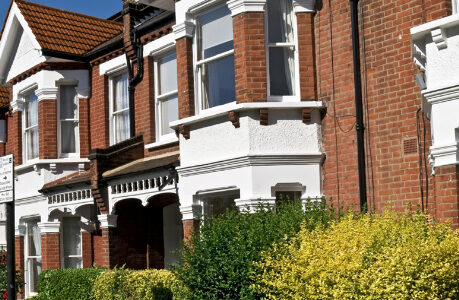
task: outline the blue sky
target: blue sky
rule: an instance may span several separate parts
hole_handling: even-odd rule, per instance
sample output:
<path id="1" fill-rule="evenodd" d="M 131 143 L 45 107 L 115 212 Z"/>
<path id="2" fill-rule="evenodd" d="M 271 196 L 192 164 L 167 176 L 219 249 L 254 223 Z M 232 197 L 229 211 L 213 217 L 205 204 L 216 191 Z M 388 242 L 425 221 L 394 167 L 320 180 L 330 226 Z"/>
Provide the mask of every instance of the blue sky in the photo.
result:
<path id="1" fill-rule="evenodd" d="M 122 9 L 122 0 L 30 0 L 28 1 L 33 2 L 58 8 L 104 18 L 108 18 Z M 0 26 L 3 26 L 4 19 L 10 3 L 10 0 L 0 0 Z"/>

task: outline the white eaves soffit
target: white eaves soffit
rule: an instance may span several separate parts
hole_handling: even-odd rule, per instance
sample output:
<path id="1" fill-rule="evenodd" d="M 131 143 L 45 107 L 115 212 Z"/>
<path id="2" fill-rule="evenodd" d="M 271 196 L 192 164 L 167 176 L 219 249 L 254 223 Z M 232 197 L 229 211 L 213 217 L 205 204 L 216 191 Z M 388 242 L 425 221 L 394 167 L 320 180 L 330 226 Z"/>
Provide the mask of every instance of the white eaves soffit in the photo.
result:
<path id="1" fill-rule="evenodd" d="M 25 20 L 17 5 L 13 2 L 5 23 L 3 30 L 3 34 L 0 41 L 0 83 L 3 83 L 16 75 L 21 73 L 37 64 L 46 60 L 47 59 L 40 54 L 42 49 L 32 31 Z M 15 65 L 14 60 L 22 58 L 21 62 Z M 22 70 L 13 68 L 17 66 Z M 21 57 L 17 57 L 19 53 Z"/>
<path id="2" fill-rule="evenodd" d="M 135 0 L 135 2 L 153 6 L 159 8 L 170 11 L 174 11 L 175 9 L 175 4 L 174 0 Z"/>

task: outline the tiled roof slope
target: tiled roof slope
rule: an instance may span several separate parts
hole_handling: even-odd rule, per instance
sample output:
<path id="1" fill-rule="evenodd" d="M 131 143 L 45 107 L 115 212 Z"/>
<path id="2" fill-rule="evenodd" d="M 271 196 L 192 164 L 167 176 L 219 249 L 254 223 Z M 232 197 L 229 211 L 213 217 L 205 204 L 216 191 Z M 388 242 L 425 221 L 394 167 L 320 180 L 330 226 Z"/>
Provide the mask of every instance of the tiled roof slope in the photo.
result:
<path id="1" fill-rule="evenodd" d="M 66 53 L 80 55 L 85 53 L 113 37 L 121 33 L 123 29 L 122 23 L 103 19 L 50 7 L 21 0 L 14 0 L 32 31 L 41 47 L 45 49 Z"/>
<path id="2" fill-rule="evenodd" d="M 68 175 L 60 178 L 51 182 L 47 183 L 42 187 L 41 191 L 44 192 L 52 190 L 54 188 L 65 186 L 70 186 L 76 184 L 88 184 L 90 183 L 91 175 L 89 169 L 88 171 L 80 172 L 75 172 Z"/>
<path id="3" fill-rule="evenodd" d="M 10 92 L 9 88 L 1 86 L 0 87 L 0 107 L 2 107 L 6 105 L 10 102 Z"/>

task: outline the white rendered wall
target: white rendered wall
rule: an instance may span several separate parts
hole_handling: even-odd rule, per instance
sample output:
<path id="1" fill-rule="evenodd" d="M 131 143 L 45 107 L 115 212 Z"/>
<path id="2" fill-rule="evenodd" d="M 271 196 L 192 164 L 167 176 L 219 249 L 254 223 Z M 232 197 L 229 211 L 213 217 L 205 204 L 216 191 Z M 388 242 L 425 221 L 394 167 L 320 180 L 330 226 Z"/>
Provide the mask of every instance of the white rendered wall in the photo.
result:
<path id="1" fill-rule="evenodd" d="M 170 205 L 163 208 L 163 225 L 164 247 L 164 265 L 167 270 L 169 268 L 177 262 L 177 253 L 174 252 L 180 248 L 183 237 L 183 226 L 181 220 L 181 215 L 179 211 L 179 203 L 175 203 Z"/>

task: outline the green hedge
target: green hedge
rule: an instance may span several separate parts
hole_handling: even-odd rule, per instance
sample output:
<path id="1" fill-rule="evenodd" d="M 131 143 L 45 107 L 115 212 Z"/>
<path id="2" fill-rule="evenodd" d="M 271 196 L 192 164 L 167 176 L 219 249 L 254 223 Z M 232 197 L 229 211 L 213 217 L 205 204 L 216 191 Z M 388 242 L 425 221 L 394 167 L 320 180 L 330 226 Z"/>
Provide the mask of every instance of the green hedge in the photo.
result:
<path id="1" fill-rule="evenodd" d="M 327 210 L 323 204 L 311 203 L 304 210 L 300 203 L 287 203 L 276 207 L 276 209 L 264 206 L 260 206 L 255 213 L 250 214 L 246 212 L 230 211 L 211 220 L 203 220 L 199 235 L 193 236 L 190 242 L 184 245 L 183 254 L 183 263 L 173 271 L 179 279 L 190 289 L 189 299 L 203 300 L 208 299 L 230 300 L 239 299 L 258 299 L 263 297 L 252 289 L 254 281 L 251 277 L 253 270 L 253 262 L 259 260 L 261 251 L 266 250 L 274 243 L 283 240 L 287 240 L 299 230 L 302 223 L 312 229 L 319 225 L 325 225 L 335 218 L 333 210 Z"/>
<path id="2" fill-rule="evenodd" d="M 34 297 L 34 300 L 85 300 L 89 299 L 93 284 L 98 276 L 107 270 L 100 268 L 85 268 L 83 269 L 68 269 L 46 270 L 41 273 L 39 277 L 39 293 L 37 297 Z"/>
<path id="3" fill-rule="evenodd" d="M 107 272 L 99 276 L 93 287 L 92 296 L 93 300 L 179 300 L 186 299 L 186 290 L 171 272 L 166 270 L 158 270 L 152 269 L 137 271 L 119 268 Z"/>

